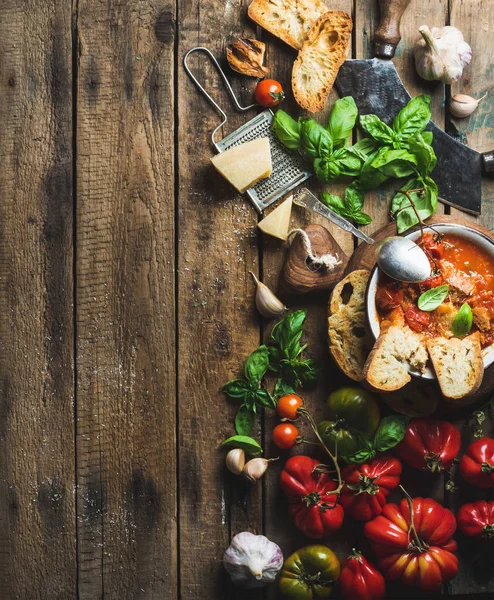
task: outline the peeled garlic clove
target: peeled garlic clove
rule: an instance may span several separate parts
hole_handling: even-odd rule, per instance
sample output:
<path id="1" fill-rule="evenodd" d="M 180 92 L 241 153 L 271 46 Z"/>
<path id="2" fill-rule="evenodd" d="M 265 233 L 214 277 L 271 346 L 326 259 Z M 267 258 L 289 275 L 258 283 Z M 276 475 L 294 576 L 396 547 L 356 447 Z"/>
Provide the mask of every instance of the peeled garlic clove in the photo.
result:
<path id="1" fill-rule="evenodd" d="M 464 118 L 470 115 L 474 112 L 478 105 L 487 95 L 487 93 L 478 100 L 470 96 L 463 94 L 457 94 L 451 97 L 450 102 L 450 111 L 452 115 L 458 118 Z"/>
<path id="2" fill-rule="evenodd" d="M 288 309 L 265 284 L 259 281 L 253 272 L 250 272 L 257 286 L 255 300 L 256 306 L 261 315 L 267 318 L 271 318 L 282 315 Z"/>
<path id="3" fill-rule="evenodd" d="M 226 465 L 229 471 L 236 475 L 240 475 L 244 469 L 245 461 L 245 454 L 244 450 L 239 448 L 231 449 L 226 456 Z"/>

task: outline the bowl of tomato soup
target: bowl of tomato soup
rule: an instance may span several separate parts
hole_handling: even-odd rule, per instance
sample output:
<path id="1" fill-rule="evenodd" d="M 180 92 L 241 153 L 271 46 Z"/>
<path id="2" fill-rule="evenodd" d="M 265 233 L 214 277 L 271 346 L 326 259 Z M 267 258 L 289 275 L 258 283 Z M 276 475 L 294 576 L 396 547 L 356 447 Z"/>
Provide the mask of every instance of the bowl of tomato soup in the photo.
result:
<path id="1" fill-rule="evenodd" d="M 450 338 L 455 337 L 454 321 L 461 307 L 467 303 L 471 310 L 472 325 L 469 334 L 479 330 L 485 369 L 494 363 L 494 241 L 488 236 L 466 225 L 439 223 L 430 228 L 425 226 L 423 232 L 415 230 L 404 236 L 422 245 L 428 256 L 431 266 L 431 277 L 424 282 L 413 284 L 400 282 L 387 276 L 376 266 L 371 273 L 367 290 L 366 305 L 369 325 L 375 339 L 379 337 L 382 320 L 391 319 L 397 311 L 404 316 L 405 323 L 414 331 L 428 338 L 443 337 Z M 447 296 L 432 310 L 420 310 L 418 299 L 423 293 L 434 288 L 445 290 L 447 285 Z M 423 374 L 409 367 L 410 374 L 428 379 L 436 379 L 432 367 L 428 364 Z"/>

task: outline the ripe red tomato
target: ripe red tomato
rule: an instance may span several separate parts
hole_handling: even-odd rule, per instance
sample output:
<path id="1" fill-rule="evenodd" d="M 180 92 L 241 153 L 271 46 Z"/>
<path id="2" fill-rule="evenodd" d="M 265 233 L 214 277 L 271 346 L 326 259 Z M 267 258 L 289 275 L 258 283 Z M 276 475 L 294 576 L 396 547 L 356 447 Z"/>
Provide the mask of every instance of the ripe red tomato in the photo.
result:
<path id="1" fill-rule="evenodd" d="M 342 525 L 344 514 L 343 508 L 338 502 L 338 495 L 333 493 L 337 486 L 328 473 L 315 470 L 320 465 L 319 461 L 303 455 L 291 457 L 286 463 L 280 478 L 281 487 L 289 499 L 289 512 L 293 519 L 295 526 L 299 529 L 308 537 L 317 539 L 325 537 L 337 531 Z"/>
<path id="2" fill-rule="evenodd" d="M 404 313 L 405 319 L 410 328 L 414 331 L 419 332 L 423 332 L 429 327 L 431 319 L 430 313 L 422 311 L 416 306 L 410 306 Z"/>
<path id="3" fill-rule="evenodd" d="M 382 575 L 362 554 L 354 549 L 351 555 L 342 561 L 340 576 L 338 580 L 342 594 L 344 600 L 383 600 L 385 593 L 385 581 Z"/>
<path id="4" fill-rule="evenodd" d="M 482 438 L 473 442 L 467 449 L 459 464 L 460 472 L 464 479 L 471 484 L 483 488 L 489 488 L 494 487 L 494 438 Z"/>
<path id="5" fill-rule="evenodd" d="M 293 447 L 299 435 L 298 429 L 294 425 L 290 423 L 281 423 L 275 427 L 272 433 L 272 438 L 275 444 L 281 449 L 288 449 Z"/>
<path id="6" fill-rule="evenodd" d="M 275 80 L 265 79 L 258 83 L 255 92 L 255 101 L 259 104 L 266 107 L 272 107 L 278 105 L 285 97 L 281 84 Z"/>
<path id="7" fill-rule="evenodd" d="M 303 401 L 301 397 L 295 394 L 286 394 L 279 399 L 277 405 L 277 411 L 280 417 L 290 420 L 295 420 L 299 416 L 297 411 L 299 407 L 303 406 Z"/>
<path id="8" fill-rule="evenodd" d="M 398 486 L 402 469 L 400 461 L 389 455 L 381 455 L 381 456 L 361 465 L 349 464 L 342 471 L 342 478 L 346 484 L 342 490 L 340 501 L 346 514 L 357 520 L 368 521 L 382 513 L 383 507 L 386 503 L 386 499 L 392 489 Z"/>
<path id="9" fill-rule="evenodd" d="M 481 500 L 471 503 L 467 503 L 460 507 L 457 516 L 458 528 L 465 536 L 480 536 L 484 538 L 494 538 L 494 500 L 489 501 Z"/>
<path id="10" fill-rule="evenodd" d="M 456 521 L 453 513 L 431 498 L 414 498 L 412 502 L 412 512 L 406 498 L 398 505 L 389 503 L 384 506 L 383 513 L 364 525 L 364 534 L 372 541 L 372 548 L 377 558 L 377 566 L 384 572 L 386 580 L 400 580 L 403 584 L 417 587 L 426 592 L 438 590 L 442 584 L 454 578 L 458 572 L 458 559 L 453 553 L 458 546 L 452 537 L 456 529 Z M 411 511 L 413 515 L 413 528 L 411 524 Z"/>
<path id="11" fill-rule="evenodd" d="M 384 311 L 389 311 L 400 306 L 403 301 L 403 294 L 402 290 L 393 286 L 392 284 L 381 287 L 378 287 L 375 298 L 376 306 L 380 309 Z"/>
<path id="12" fill-rule="evenodd" d="M 416 469 L 431 470 L 432 472 L 449 469 L 460 449 L 461 439 L 459 430 L 449 422 L 430 418 L 415 418 L 409 422 L 403 439 L 396 448 L 396 454 L 410 466 Z"/>

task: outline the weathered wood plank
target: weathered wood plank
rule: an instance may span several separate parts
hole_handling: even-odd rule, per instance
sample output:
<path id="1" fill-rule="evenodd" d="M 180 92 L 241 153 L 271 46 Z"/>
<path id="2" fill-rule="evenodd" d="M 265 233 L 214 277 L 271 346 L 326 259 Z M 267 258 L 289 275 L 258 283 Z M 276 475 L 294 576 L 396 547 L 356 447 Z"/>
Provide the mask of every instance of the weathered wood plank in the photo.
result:
<path id="1" fill-rule="evenodd" d="M 7 0 L 2 3 L 0 25 L 0 430 L 0 595 L 3 600 L 44 598 L 73 599 L 76 595 L 75 497 L 73 401 L 73 338 L 72 217 L 71 4 L 52 0 L 23 3 Z"/>
<path id="2" fill-rule="evenodd" d="M 181 65 L 184 54 L 193 46 L 206 45 L 224 65 L 225 46 L 233 38 L 253 33 L 246 16 L 247 2 L 227 4 L 220 0 L 205 4 L 196 0 L 181 0 L 178 5 L 181 28 L 178 51 L 178 91 L 179 97 L 178 118 L 181 125 L 178 146 L 179 160 L 178 283 L 179 420 L 180 424 L 179 446 L 181 595 L 183 599 L 257 597 L 256 593 L 245 596 L 230 585 L 221 565 L 222 556 L 232 535 L 244 530 L 261 533 L 262 484 L 246 488 L 241 480 L 230 475 L 224 465 L 224 451 L 218 449 L 221 441 L 234 433 L 233 420 L 237 406 L 218 391 L 223 383 L 242 374 L 242 363 L 260 342 L 259 324 L 253 303 L 254 286 L 248 270 L 259 272 L 255 209 L 216 173 L 209 161 L 214 152 L 209 135 L 219 122 L 218 116 L 193 85 Z M 256 114 L 255 110 L 242 114 L 236 114 L 218 75 L 206 56 L 197 54 L 190 58 L 190 65 L 201 82 L 227 112 L 228 123 L 219 137 L 234 130 Z M 256 80 L 236 75 L 226 69 L 233 86 L 244 105 L 250 104 Z M 252 434 L 260 440 L 259 423 Z"/>
<path id="3" fill-rule="evenodd" d="M 79 594 L 80 599 L 171 598 L 177 595 L 175 351 L 174 252 L 174 133 L 173 52 L 175 33 L 175 4 L 169 1 L 98 3 L 82 0 L 78 3 L 77 92 L 77 325 L 76 350 L 77 372 L 77 438 Z"/>

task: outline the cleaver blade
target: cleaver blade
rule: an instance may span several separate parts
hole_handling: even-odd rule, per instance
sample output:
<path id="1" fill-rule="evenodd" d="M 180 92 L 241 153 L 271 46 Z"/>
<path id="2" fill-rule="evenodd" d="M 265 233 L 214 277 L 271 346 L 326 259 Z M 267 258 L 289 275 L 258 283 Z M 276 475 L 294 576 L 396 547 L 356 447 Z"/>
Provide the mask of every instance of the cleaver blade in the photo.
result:
<path id="1" fill-rule="evenodd" d="M 481 187 L 483 171 L 489 171 L 492 159 L 492 153 L 482 154 L 456 141 L 431 121 L 426 129 L 433 133 L 433 147 L 437 157 L 437 164 L 431 175 L 438 185 L 439 199 L 445 203 L 472 214 L 479 215 L 481 211 Z M 407 104 L 411 97 L 405 88 L 392 62 L 384 59 L 375 58 L 367 60 L 348 60 L 343 63 L 336 79 L 336 86 L 341 96 L 353 96 L 360 114 L 375 114 L 389 125 L 398 112 Z"/>

